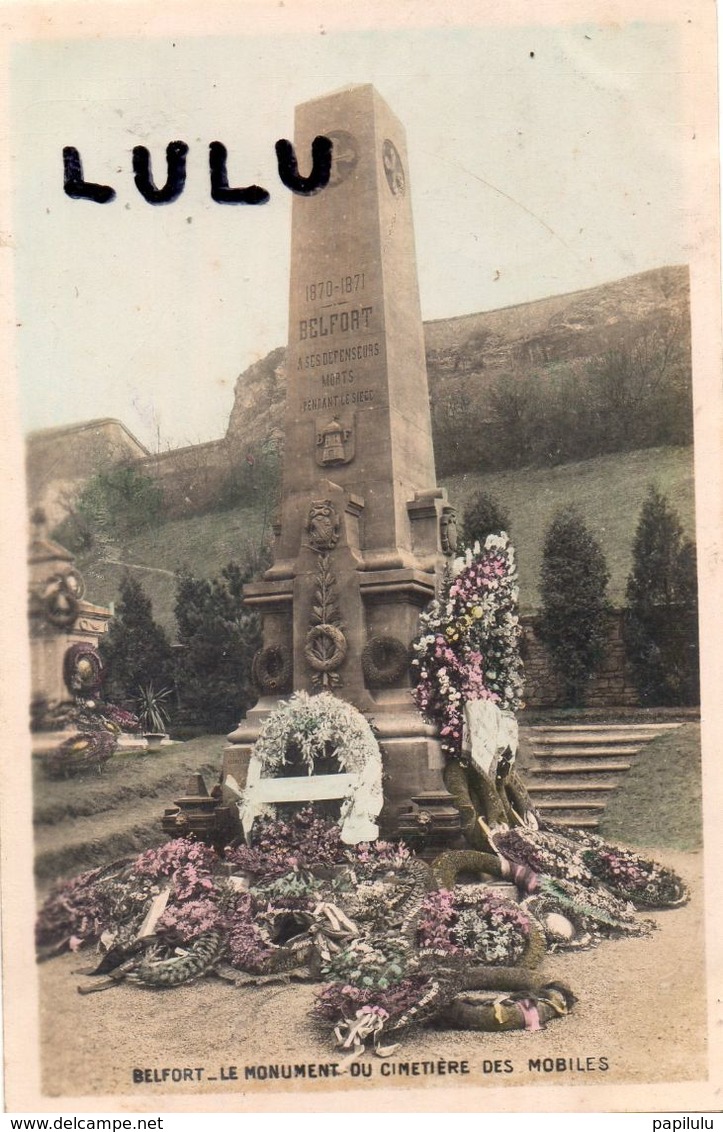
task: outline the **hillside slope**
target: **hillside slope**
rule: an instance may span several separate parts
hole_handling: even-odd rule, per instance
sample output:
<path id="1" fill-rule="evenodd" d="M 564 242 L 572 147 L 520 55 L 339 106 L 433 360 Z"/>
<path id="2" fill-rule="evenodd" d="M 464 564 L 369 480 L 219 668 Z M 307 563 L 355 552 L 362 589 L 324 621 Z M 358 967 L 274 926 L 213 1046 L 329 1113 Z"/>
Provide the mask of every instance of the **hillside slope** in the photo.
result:
<path id="1" fill-rule="evenodd" d="M 126 540 L 123 546 L 111 548 L 107 556 L 100 557 L 92 552 L 78 557 L 77 564 L 85 579 L 87 592 L 95 603 L 107 605 L 117 600 L 119 583 L 127 569 L 140 581 L 153 604 L 154 617 L 174 636 L 175 632 L 174 606 L 176 587 L 176 571 L 183 569 L 198 577 L 213 577 L 230 561 L 243 562 L 255 559 L 263 537 L 261 514 L 249 508 L 201 515 L 166 522 L 154 529 L 148 529 Z"/>
<path id="2" fill-rule="evenodd" d="M 510 517 L 510 534 L 516 548 L 520 582 L 520 604 L 524 612 L 539 607 L 539 576 L 544 535 L 554 512 L 561 506 L 576 505 L 604 550 L 610 572 L 609 597 L 616 606 L 624 603 L 626 580 L 632 565 L 632 542 L 641 506 L 650 484 L 654 483 L 678 513 L 688 536 L 695 536 L 693 460 L 693 448 L 660 448 L 616 454 L 548 469 L 530 468 L 485 475 L 466 474 L 442 480 L 451 499 L 462 513 L 474 495 L 481 489 L 496 496 Z"/>
<path id="3" fill-rule="evenodd" d="M 613 452 L 692 443 L 689 287 L 687 267 L 674 266 L 656 269 L 587 290 L 510 307 L 426 323 L 424 328 L 434 444 L 438 476 L 497 470 L 528 465 L 551 466 Z M 42 502 L 53 524 L 61 521 L 82 481 L 102 468 L 129 460 L 160 485 L 166 514 L 176 517 L 207 513 L 221 497 L 239 503 L 249 495 L 250 466 L 259 468 L 270 452 L 281 452 L 286 388 L 285 347 L 278 347 L 244 371 L 236 381 L 234 402 L 225 438 L 149 456 L 118 422 L 99 421 L 41 431 L 28 437 L 28 480 L 31 506 Z"/>
<path id="4" fill-rule="evenodd" d="M 639 511 L 649 483 L 655 482 L 678 511 L 689 535 L 694 533 L 692 448 L 654 449 L 613 455 L 551 469 L 522 469 L 487 476 L 468 474 L 442 481 L 461 513 L 474 494 L 482 489 L 496 495 L 509 511 L 512 537 L 517 550 L 521 584 L 521 605 L 524 610 L 536 608 L 539 602 L 537 583 L 544 530 L 555 508 L 576 502 L 605 549 L 611 574 L 610 597 L 616 603 L 622 602 L 631 559 L 631 546 Z M 78 564 L 86 579 L 88 593 L 93 601 L 106 604 L 117 599 L 118 584 L 126 566 L 139 578 L 153 602 L 155 617 L 173 633 L 173 608 L 176 585 L 174 571 L 183 566 L 198 576 L 213 576 L 230 560 L 245 561 L 256 552 L 263 536 L 261 515 L 248 508 L 166 522 L 155 530 L 142 532 L 103 559 L 91 554 L 79 558 Z"/>

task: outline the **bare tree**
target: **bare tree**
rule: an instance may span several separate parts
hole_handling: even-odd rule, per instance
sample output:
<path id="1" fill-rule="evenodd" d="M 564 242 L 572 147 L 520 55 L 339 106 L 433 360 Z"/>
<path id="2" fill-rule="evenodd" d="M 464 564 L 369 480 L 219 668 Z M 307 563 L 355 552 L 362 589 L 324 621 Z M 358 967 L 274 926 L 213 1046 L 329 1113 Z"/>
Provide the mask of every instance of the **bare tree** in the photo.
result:
<path id="1" fill-rule="evenodd" d="M 591 405 L 596 412 L 609 451 L 611 445 L 627 448 L 658 443 L 685 443 L 689 441 L 692 427 L 692 395 L 689 336 L 688 327 L 679 320 L 657 325 L 639 334 L 622 337 L 617 343 L 588 366 Z"/>

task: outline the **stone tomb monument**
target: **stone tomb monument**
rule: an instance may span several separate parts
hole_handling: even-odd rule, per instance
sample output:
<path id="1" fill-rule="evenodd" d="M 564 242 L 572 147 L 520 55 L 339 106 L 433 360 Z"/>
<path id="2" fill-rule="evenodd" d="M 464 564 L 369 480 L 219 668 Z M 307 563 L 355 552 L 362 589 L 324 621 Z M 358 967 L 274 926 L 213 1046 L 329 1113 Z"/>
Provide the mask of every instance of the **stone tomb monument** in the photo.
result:
<path id="1" fill-rule="evenodd" d="M 75 566 L 74 556 L 48 536 L 46 515 L 39 507 L 32 516 L 32 530 L 28 554 L 29 594 L 29 620 L 32 703 L 46 712 L 71 701 L 75 695 L 89 694 L 84 686 L 84 679 L 93 689 L 96 676 L 92 663 L 100 637 L 106 632 L 111 615 L 110 610 L 84 600 L 85 583 Z M 76 730 L 50 728 L 33 734 L 33 754 L 46 754 Z"/>
<path id="2" fill-rule="evenodd" d="M 360 84 L 298 106 L 294 144 L 302 162 L 317 134 L 334 142 L 329 186 L 312 196 L 295 196 L 293 204 L 285 443 L 281 512 L 273 565 L 260 582 L 246 586 L 245 601 L 263 615 L 264 647 L 255 660 L 255 675 L 262 697 L 229 739 L 223 770 L 243 786 L 251 750 L 263 720 L 280 698 L 296 690 L 331 690 L 372 718 L 383 750 L 385 803 L 381 826 L 386 835 L 396 831 L 398 813 L 416 795 L 432 792 L 448 797 L 441 780 L 442 759 L 436 732 L 417 713 L 410 694 L 409 645 L 418 632 L 418 614 L 434 595 L 438 577 L 455 544 L 455 516 L 436 480 L 404 129 L 372 86 Z"/>

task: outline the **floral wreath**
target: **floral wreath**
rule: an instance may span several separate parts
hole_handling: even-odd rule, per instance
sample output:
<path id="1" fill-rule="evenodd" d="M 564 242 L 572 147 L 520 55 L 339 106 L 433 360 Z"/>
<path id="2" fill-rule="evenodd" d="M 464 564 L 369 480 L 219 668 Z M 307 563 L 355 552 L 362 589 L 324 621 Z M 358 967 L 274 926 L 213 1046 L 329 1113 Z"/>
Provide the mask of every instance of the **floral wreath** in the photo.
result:
<path id="1" fill-rule="evenodd" d="M 340 819 L 342 840 L 349 845 L 377 839 L 379 831 L 376 820 L 383 806 L 381 751 L 370 724 L 354 706 L 328 692 L 313 695 L 300 691 L 278 706 L 265 720 L 253 750 L 249 773 L 252 782 L 244 791 L 240 806 L 242 823 L 248 827 L 256 817 L 269 812 L 268 805 L 255 800 L 252 769 L 266 778 L 278 776 L 291 749 L 296 749 L 309 775 L 314 773 L 316 760 L 330 755 L 337 758 L 341 771 L 355 776 L 355 783 L 343 801 Z"/>
<path id="2" fill-rule="evenodd" d="M 602 882 L 581 884 L 581 856 L 595 854 L 609 873 L 638 888 L 638 874 L 666 874 L 658 906 L 675 907 L 680 901 L 681 880 L 656 864 L 584 832 L 548 828 L 544 837 L 511 830 L 498 835 L 498 869 L 483 853 L 446 853 L 448 869 L 428 866 L 401 843 L 343 844 L 340 828 L 308 807 L 284 821 L 258 820 L 250 844 L 239 844 L 218 855 L 204 844 L 183 837 L 58 883 L 39 912 L 36 933 L 39 960 L 102 941 L 99 964 L 86 973 L 104 977 L 92 989 L 99 990 L 125 979 L 155 989 L 181 986 L 212 972 L 243 986 L 258 976 L 323 981 L 311 1014 L 333 1031 L 345 1068 L 371 1046 L 380 1057 L 393 1053 L 396 1046 L 383 1044 L 413 1025 L 492 1032 L 526 1029 L 531 1032 L 571 1011 L 576 998 L 565 982 L 543 982 L 536 972 L 545 953 L 593 946 L 607 938 L 649 934 L 655 923 L 641 919 Z M 456 873 L 473 865 L 495 874 L 509 864 L 518 894 L 514 900 L 480 886 L 455 885 Z M 535 874 L 529 865 L 555 871 Z"/>
<path id="3" fill-rule="evenodd" d="M 545 940 L 540 927 L 526 909 L 514 901 L 491 891 L 484 886 L 463 885 L 452 889 L 440 889 L 426 896 L 422 905 L 418 941 L 421 948 L 432 953 L 465 956 L 466 961 L 494 965 L 535 967 L 540 963 L 545 951 Z"/>

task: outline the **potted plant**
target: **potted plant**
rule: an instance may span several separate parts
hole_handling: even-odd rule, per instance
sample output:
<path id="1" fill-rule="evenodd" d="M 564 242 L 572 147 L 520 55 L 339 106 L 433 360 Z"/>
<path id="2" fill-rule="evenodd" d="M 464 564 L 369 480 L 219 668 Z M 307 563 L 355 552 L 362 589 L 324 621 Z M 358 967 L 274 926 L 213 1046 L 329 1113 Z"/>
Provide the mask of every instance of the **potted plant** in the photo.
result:
<path id="1" fill-rule="evenodd" d="M 147 742 L 149 751 L 158 751 L 161 746 L 162 740 L 167 737 L 167 725 L 170 718 L 166 705 L 174 690 L 169 687 L 155 689 L 151 680 L 149 683 L 141 687 L 135 701 L 143 735 Z"/>

